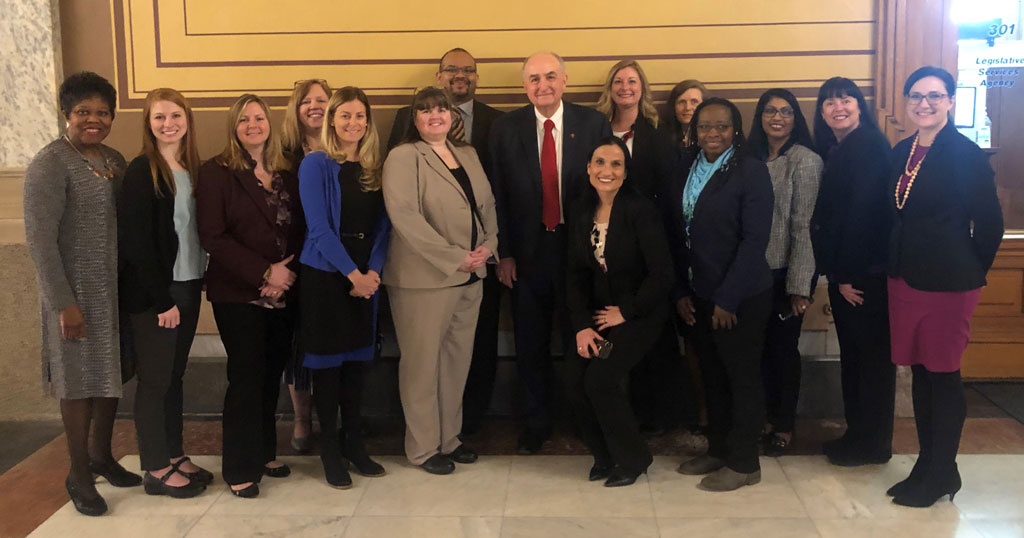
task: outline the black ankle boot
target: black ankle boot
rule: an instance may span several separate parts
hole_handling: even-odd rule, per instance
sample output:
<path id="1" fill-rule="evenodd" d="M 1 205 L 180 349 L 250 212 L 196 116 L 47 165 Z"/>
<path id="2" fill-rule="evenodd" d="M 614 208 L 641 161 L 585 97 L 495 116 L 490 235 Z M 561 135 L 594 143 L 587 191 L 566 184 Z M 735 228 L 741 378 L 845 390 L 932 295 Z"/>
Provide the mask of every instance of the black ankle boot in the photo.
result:
<path id="1" fill-rule="evenodd" d="M 386 472 L 383 466 L 372 460 L 366 452 L 362 439 L 358 432 L 354 433 L 348 433 L 344 430 L 339 430 L 339 436 L 341 443 L 341 450 L 343 457 L 350 462 L 357 473 L 363 476 L 370 477 L 375 477 L 384 476 Z"/>
<path id="2" fill-rule="evenodd" d="M 920 455 L 907 478 L 895 484 L 887 490 L 886 494 L 891 497 L 901 496 L 907 493 L 923 480 L 926 473 L 925 470 L 928 466 L 925 460 Z"/>
<path id="3" fill-rule="evenodd" d="M 71 477 L 67 476 L 65 483 L 65 487 L 74 506 L 79 513 L 90 516 L 98 516 L 104 514 L 108 508 L 104 499 L 93 489 L 94 496 L 89 495 L 71 481 Z"/>
<path id="4" fill-rule="evenodd" d="M 323 466 L 326 480 L 329 485 L 337 489 L 348 489 L 352 487 L 353 483 L 350 475 L 346 469 L 347 467 L 339 452 L 333 451 L 329 452 L 325 450 L 321 455 L 321 459 Z"/>
<path id="5" fill-rule="evenodd" d="M 962 486 L 962 481 L 955 464 L 952 471 L 943 477 L 932 475 L 926 476 L 916 484 L 911 486 L 903 493 L 894 497 L 892 502 L 901 506 L 924 508 L 931 506 L 944 496 L 949 495 L 951 503 Z"/>

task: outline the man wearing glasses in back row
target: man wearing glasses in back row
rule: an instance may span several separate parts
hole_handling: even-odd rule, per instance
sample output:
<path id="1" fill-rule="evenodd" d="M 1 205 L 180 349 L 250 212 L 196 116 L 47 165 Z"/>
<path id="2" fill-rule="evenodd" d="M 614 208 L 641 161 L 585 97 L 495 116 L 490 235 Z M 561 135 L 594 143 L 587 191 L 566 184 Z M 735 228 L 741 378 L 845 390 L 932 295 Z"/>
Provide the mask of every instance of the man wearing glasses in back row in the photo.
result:
<path id="1" fill-rule="evenodd" d="M 479 78 L 474 57 L 463 48 L 452 48 L 441 57 L 436 75 L 436 85 L 448 92 L 455 106 L 451 134 L 471 144 L 475 149 L 486 173 L 491 176 L 488 147 L 488 138 L 492 122 L 503 113 L 475 99 L 475 94 Z M 488 410 L 495 382 L 497 354 L 497 339 L 501 286 L 497 279 L 493 265 L 487 265 L 488 274 L 483 283 L 483 294 L 475 336 L 471 366 L 464 393 L 464 409 L 463 432 L 469 434 L 475 433 L 480 427 L 483 417 Z M 387 144 L 389 151 L 405 138 L 411 107 L 405 106 L 398 110 Z"/>

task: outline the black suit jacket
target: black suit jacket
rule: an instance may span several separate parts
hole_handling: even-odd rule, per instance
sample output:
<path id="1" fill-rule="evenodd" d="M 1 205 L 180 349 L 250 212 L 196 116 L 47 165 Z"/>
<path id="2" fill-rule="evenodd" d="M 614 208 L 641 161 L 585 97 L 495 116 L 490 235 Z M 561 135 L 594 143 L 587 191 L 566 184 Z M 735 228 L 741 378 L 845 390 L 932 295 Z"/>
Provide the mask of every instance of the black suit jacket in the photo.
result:
<path id="1" fill-rule="evenodd" d="M 774 204 L 774 195 L 770 176 L 764 162 L 746 155 L 740 157 L 737 164 L 727 170 L 720 169 L 711 177 L 699 196 L 695 205 L 688 238 L 682 208 L 683 192 L 694 156 L 685 156 L 668 194 L 661 200 L 676 270 L 675 299 L 695 294 L 734 314 L 743 301 L 771 287 L 772 277 L 765 255 L 770 235 Z"/>
<path id="2" fill-rule="evenodd" d="M 891 214 L 889 207 L 893 192 L 889 187 L 889 161 L 891 149 L 887 140 L 877 129 L 861 126 L 845 137 L 841 143 L 824 156 L 825 164 L 817 201 L 811 220 L 811 237 L 818 273 L 837 278 L 836 284 L 851 283 L 852 279 L 866 276 L 876 271 L 880 274 L 884 272 L 887 256 L 887 240 L 891 227 Z"/>
<path id="3" fill-rule="evenodd" d="M 488 173 L 496 199 L 499 225 L 499 256 L 515 258 L 519 266 L 528 266 L 534 262 L 535 248 L 542 229 L 542 183 L 535 111 L 531 104 L 503 115 L 494 123 L 489 143 L 491 169 Z M 600 139 L 611 135 L 610 125 L 604 116 L 592 109 L 563 101 L 561 192 L 564 222 L 570 222 L 572 204 L 589 184 L 586 168 L 588 154 Z"/>
<path id="4" fill-rule="evenodd" d="M 889 205 L 894 224 L 889 239 L 889 275 L 902 278 L 913 288 L 925 291 L 946 292 L 973 290 L 986 284 L 985 276 L 992 264 L 1004 232 L 1002 213 L 997 195 L 993 171 L 984 152 L 975 144 L 957 131 L 949 121 L 936 137 L 923 162 L 902 211 L 896 208 L 894 197 L 890 194 Z M 912 136 L 900 142 L 894 149 L 890 175 L 889 192 L 894 193 L 908 159 L 913 140 Z"/>
<path id="5" fill-rule="evenodd" d="M 633 145 L 631 156 L 631 167 L 628 181 L 641 193 L 652 199 L 656 198 L 665 192 L 674 177 L 674 170 L 677 163 L 677 154 L 665 132 L 657 129 L 648 121 L 639 117 L 633 128 L 634 132 Z"/>
<path id="6" fill-rule="evenodd" d="M 485 104 L 478 99 L 473 99 L 473 113 L 472 134 L 470 143 L 476 150 L 486 173 L 490 173 L 489 165 L 488 142 L 492 123 L 504 113 Z M 388 151 L 401 143 L 405 138 L 410 119 L 411 107 L 407 106 L 399 109 L 396 115 L 388 141 L 387 146 Z"/>
<path id="7" fill-rule="evenodd" d="M 643 195 L 628 187 L 623 187 L 616 196 L 610 216 L 604 251 L 607 274 L 597 262 L 591 243 L 591 233 L 593 226 L 593 208 L 584 203 L 578 204 L 569 228 L 569 247 L 566 297 L 574 332 L 595 326 L 592 316 L 595 311 L 608 305 L 618 306 L 627 322 L 647 318 L 655 314 L 667 316 L 668 304 L 664 299 L 672 288 L 674 276 L 673 266 L 664 230 L 655 205 Z"/>
<path id="8" fill-rule="evenodd" d="M 117 199 L 119 271 L 119 306 L 128 313 L 139 313 L 153 308 L 163 313 L 176 305 L 168 291 L 173 279 L 173 268 L 178 248 L 178 240 L 174 225 L 174 194 L 160 181 L 160 189 L 162 197 L 158 197 L 154 187 L 149 158 L 140 155 L 129 164 Z"/>

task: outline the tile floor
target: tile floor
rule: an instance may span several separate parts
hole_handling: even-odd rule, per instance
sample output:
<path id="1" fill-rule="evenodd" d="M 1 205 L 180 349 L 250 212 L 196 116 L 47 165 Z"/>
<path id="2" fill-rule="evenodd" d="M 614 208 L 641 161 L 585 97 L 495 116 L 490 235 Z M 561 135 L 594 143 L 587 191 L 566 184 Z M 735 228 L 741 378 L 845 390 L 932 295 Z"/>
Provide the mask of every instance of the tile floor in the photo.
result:
<path id="1" fill-rule="evenodd" d="M 462 466 L 451 476 L 430 476 L 396 456 L 380 457 L 389 474 L 380 478 L 354 477 L 355 488 L 341 492 L 324 483 L 318 457 L 284 456 L 293 469 L 292 477 L 281 479 L 265 478 L 259 499 L 235 499 L 219 479 L 205 494 L 187 501 L 145 496 L 140 489 L 114 489 L 102 481 L 98 486 L 112 508 L 106 517 L 90 518 L 78 515 L 67 503 L 35 530 L 30 537 L 247 537 L 251 536 L 471 538 L 680 537 L 839 538 L 848 537 L 997 538 L 1024 537 L 1024 455 L 961 455 L 959 460 L 965 486 L 953 504 L 944 499 L 928 510 L 893 506 L 883 491 L 910 471 L 914 456 L 898 455 L 887 465 L 845 469 L 829 465 L 822 456 L 792 456 L 762 459 L 763 483 L 731 493 L 706 493 L 695 488 L 699 478 L 676 474 L 677 457 L 658 456 L 646 476 L 630 487 L 611 489 L 584 480 L 592 460 L 585 455 L 533 456 L 483 456 L 477 464 Z M 215 471 L 219 468 L 219 456 L 197 456 L 196 463 Z M 130 469 L 138 469 L 138 456 L 127 456 L 121 461 Z"/>

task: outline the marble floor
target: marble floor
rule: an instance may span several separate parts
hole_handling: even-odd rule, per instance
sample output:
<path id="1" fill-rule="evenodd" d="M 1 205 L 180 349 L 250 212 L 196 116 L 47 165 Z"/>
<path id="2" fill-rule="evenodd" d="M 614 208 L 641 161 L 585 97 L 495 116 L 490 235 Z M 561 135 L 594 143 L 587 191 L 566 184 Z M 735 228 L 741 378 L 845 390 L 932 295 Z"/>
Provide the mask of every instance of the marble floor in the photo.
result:
<path id="1" fill-rule="evenodd" d="M 380 478 L 354 477 L 355 488 L 341 492 L 324 483 L 317 456 L 285 456 L 294 473 L 286 479 L 265 478 L 259 499 L 238 499 L 229 494 L 219 477 L 207 492 L 193 499 L 179 500 L 144 495 L 140 488 L 117 489 L 101 480 L 98 486 L 111 508 L 107 516 L 96 518 L 80 516 L 66 503 L 31 533 L 30 537 L 247 537 L 251 536 L 472 538 L 679 537 L 837 538 L 846 537 L 999 538 L 1024 537 L 1024 455 L 960 455 L 959 463 L 965 486 L 952 504 L 947 499 L 926 510 L 894 506 L 883 491 L 908 473 L 915 457 L 900 453 L 886 465 L 851 468 L 831 467 L 822 456 L 790 456 L 762 459 L 763 483 L 729 493 L 709 493 L 697 489 L 698 478 L 676 474 L 677 457 L 657 456 L 648 474 L 631 487 L 612 489 L 584 480 L 592 459 L 575 455 L 483 456 L 477 464 L 460 466 L 452 476 L 432 476 L 394 456 L 380 457 L 389 474 Z M 215 471 L 220 468 L 219 456 L 197 456 L 198 464 Z M 130 454 L 121 460 L 128 469 L 138 469 L 138 457 Z"/>

